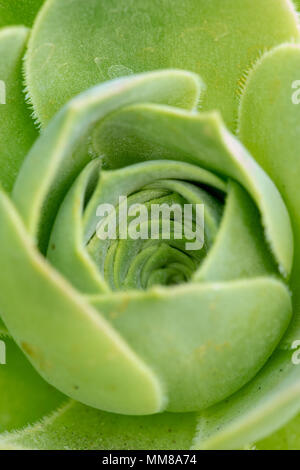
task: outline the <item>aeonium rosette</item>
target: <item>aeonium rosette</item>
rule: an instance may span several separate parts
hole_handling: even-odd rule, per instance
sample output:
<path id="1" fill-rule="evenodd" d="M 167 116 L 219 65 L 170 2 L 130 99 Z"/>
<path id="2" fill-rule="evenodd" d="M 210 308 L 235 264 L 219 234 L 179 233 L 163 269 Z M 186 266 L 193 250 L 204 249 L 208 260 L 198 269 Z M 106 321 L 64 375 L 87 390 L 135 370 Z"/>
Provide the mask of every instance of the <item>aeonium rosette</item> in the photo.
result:
<path id="1" fill-rule="evenodd" d="M 189 0 L 182 18 L 173 17 L 183 27 L 181 44 L 176 43 L 173 28 L 169 28 L 165 44 L 152 51 L 146 40 L 143 46 L 152 59 L 145 64 L 136 53 L 134 67 L 130 48 L 120 54 L 128 66 L 114 64 L 114 51 L 104 26 L 77 41 L 78 28 L 94 18 L 113 18 L 114 4 L 103 10 L 104 1 L 68 2 L 47 1 L 36 20 L 25 62 L 27 92 L 34 109 L 34 117 L 41 125 L 40 136 L 17 107 L 16 125 L 19 130 L 26 127 L 25 135 L 10 143 L 9 153 L 16 147 L 14 159 L 3 153 L 4 166 L 1 178 L 5 190 L 0 192 L 0 311 L 7 329 L 39 374 L 50 384 L 73 400 L 46 421 L 42 429 L 29 428 L 27 433 L 3 437 L 0 446 L 40 447 L 65 445 L 53 437 L 63 428 L 71 429 L 71 446 L 91 448 L 101 423 L 104 427 L 102 448 L 142 446 L 149 448 L 237 448 L 267 436 L 288 422 L 299 410 L 299 369 L 292 363 L 289 338 L 295 339 L 295 314 L 292 322 L 292 290 L 295 307 L 298 232 L 293 210 L 295 185 L 286 185 L 286 165 L 276 157 L 282 145 L 291 144 L 289 159 L 294 161 L 294 136 L 270 138 L 270 120 L 280 115 L 291 87 L 279 96 L 280 103 L 262 91 L 261 83 L 267 78 L 272 86 L 272 61 L 288 60 L 280 83 L 288 83 L 299 64 L 299 49 L 296 44 L 276 47 L 255 64 L 248 77 L 239 76 L 242 97 L 237 110 L 235 89 L 240 67 L 250 67 L 258 52 L 250 33 L 247 44 L 221 84 L 207 64 L 195 61 L 200 49 L 209 57 L 219 38 L 230 41 L 228 27 L 234 27 L 237 42 L 243 28 L 235 26 L 235 20 L 247 22 L 232 12 L 253 10 L 247 2 L 229 2 L 224 9 L 225 27 L 213 22 L 215 8 L 201 2 L 206 20 L 200 31 L 208 40 L 202 46 L 193 34 L 194 2 Z M 262 43 L 267 50 L 298 35 L 295 13 L 286 1 L 280 1 L 269 16 L 283 23 L 270 21 L 262 31 Z M 15 56 L 22 54 L 27 31 L 22 27 L 3 30 L 0 45 L 13 48 Z M 155 23 L 151 3 L 145 16 L 139 3 L 133 21 L 142 22 L 153 40 L 159 29 Z M 122 9 L 116 34 L 122 39 L 126 29 Z M 76 441 L 72 427 L 77 418 L 85 423 Z M 257 114 L 252 112 L 258 89 L 263 105 Z M 175 41 L 177 54 L 166 64 L 166 53 Z M 150 209 L 163 205 L 169 207 L 168 218 Z M 98 69 L 86 73 L 82 53 Z M 293 130 L 297 121 L 295 106 L 289 118 Z M 102 41 L 103 57 L 95 55 L 99 37 Z M 217 48 L 218 61 L 230 46 Z M 183 60 L 186 46 L 191 52 L 188 60 Z M 169 11 L 167 2 L 163 2 L 162 14 Z M 136 32 L 133 27 L 130 38 L 136 43 Z M 186 226 L 185 207 L 191 208 Z M 237 120 L 239 140 L 233 133 Z M 196 207 L 202 207 L 202 217 L 198 217 Z M 60 23 L 65 25 L 62 43 Z M 121 219 L 126 204 L 126 223 Z M 73 3 L 71 16 L 66 3 Z M 177 439 L 167 437 L 171 429 Z M 268 8 L 267 0 L 257 7 Z M 18 70 L 11 67 L 10 77 Z M 0 125 L 10 127 L 10 120 Z M 113 79 L 114 74 L 127 77 Z"/>
<path id="2" fill-rule="evenodd" d="M 237 140 L 227 131 L 218 113 L 196 113 L 200 83 L 195 75 L 178 71 L 161 71 L 116 80 L 89 90 L 71 101 L 56 115 L 37 140 L 20 169 L 12 194 L 12 202 L 3 194 L 1 199 L 1 255 L 3 272 L 1 302 L 4 320 L 9 330 L 42 376 L 66 394 L 88 405 L 112 412 L 128 414 L 149 414 L 167 410 L 181 412 L 202 410 L 228 397 L 251 379 L 268 359 L 278 344 L 292 317 L 289 291 L 281 278 L 290 274 L 293 252 L 292 232 L 287 211 L 276 187 Z M 150 240 L 102 239 L 97 236 L 97 208 L 102 204 L 118 205 L 119 196 L 127 196 L 131 203 L 175 202 L 204 205 L 204 245 L 199 250 L 187 251 L 181 241 L 175 238 Z M 119 151 L 114 148 L 115 134 L 120 128 L 131 137 Z M 101 168 L 101 160 L 89 157 L 89 144 L 100 150 L 103 140 L 106 156 Z M 142 152 L 136 152 L 136 144 L 140 139 Z M 151 161 L 148 156 L 147 142 L 151 144 Z M 111 140 L 113 160 L 107 150 Z M 177 107 L 184 102 L 187 109 Z M 156 144 L 158 160 L 154 160 Z M 17 289 L 18 297 L 12 294 Z"/>

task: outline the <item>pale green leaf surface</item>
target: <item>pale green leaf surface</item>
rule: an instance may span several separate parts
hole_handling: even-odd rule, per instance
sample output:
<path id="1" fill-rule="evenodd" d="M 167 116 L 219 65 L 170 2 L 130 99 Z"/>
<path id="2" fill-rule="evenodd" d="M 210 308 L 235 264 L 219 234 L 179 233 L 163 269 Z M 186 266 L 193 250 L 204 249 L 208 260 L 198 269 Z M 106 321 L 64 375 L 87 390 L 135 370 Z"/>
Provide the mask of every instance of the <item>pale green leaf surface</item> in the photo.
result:
<path id="1" fill-rule="evenodd" d="M 299 393 L 299 374 L 296 367 L 291 364 L 289 353 L 280 352 L 265 368 L 252 383 L 224 403 L 210 409 L 200 415 L 190 414 L 171 414 L 167 413 L 146 417 L 132 417 L 110 414 L 92 409 L 74 402 L 67 403 L 56 412 L 33 426 L 17 432 L 1 436 L 0 448 L 7 449 L 27 448 L 32 449 L 112 449 L 164 449 L 213 448 L 243 448 L 255 434 L 259 422 L 260 424 L 260 436 L 268 435 L 269 429 L 279 428 L 291 418 L 299 407 L 297 397 Z M 256 448 L 289 448 L 298 447 L 298 418 L 296 417 L 268 439 L 257 443 Z"/>
<path id="2" fill-rule="evenodd" d="M 47 0 L 34 26 L 26 62 L 26 81 L 37 118 L 44 126 L 68 100 L 84 90 L 102 81 L 125 75 L 169 67 L 186 69 L 200 74 L 207 85 L 207 93 L 203 98 L 202 105 L 204 110 L 219 109 L 229 127 L 234 130 L 237 111 L 239 90 L 245 73 L 262 52 L 284 42 L 299 38 L 296 13 L 290 0 L 98 0 Z"/>
<path id="3" fill-rule="evenodd" d="M 102 412 L 74 402 L 69 402 L 51 416 L 33 426 L 18 432 L 0 436 L 0 449 L 32 449 L 51 450 L 55 449 L 70 450 L 143 450 L 147 449 L 156 450 L 181 450 L 190 448 L 196 427 L 196 414 L 177 414 L 167 413 L 142 417 L 124 416 Z"/>
<path id="4" fill-rule="evenodd" d="M 176 412 L 200 410 L 220 401 L 232 394 L 250 380 L 270 357 L 289 322 L 291 313 L 289 295 L 284 285 L 275 279 L 259 278 L 252 280 L 201 284 L 193 283 L 169 288 L 155 287 L 147 291 L 130 291 L 120 294 L 98 296 L 91 299 L 92 304 L 99 310 L 145 362 L 151 365 L 164 382 L 169 398 L 168 410 Z"/>
<path id="5" fill-rule="evenodd" d="M 289 347 L 294 339 L 299 339 L 300 335 L 300 222 L 299 210 L 300 204 L 299 182 L 300 162 L 299 158 L 300 146 L 299 136 L 300 116 L 300 107 L 297 100 L 297 88 L 293 88 L 294 82 L 299 79 L 300 59 L 300 47 L 295 45 L 284 45 L 275 49 L 263 57 L 256 65 L 250 74 L 241 101 L 239 121 L 239 136 L 255 158 L 277 185 L 287 205 L 291 218 L 295 240 L 295 250 L 294 267 L 291 279 L 291 288 L 293 292 L 293 301 L 295 317 L 289 333 L 284 343 Z M 293 104 L 293 96 L 296 100 Z"/>
<path id="6" fill-rule="evenodd" d="M 193 277 L 193 281 L 221 281 L 237 279 L 246 279 L 255 276 L 274 273 L 274 262 L 270 252 L 266 250 L 265 239 L 263 229 L 259 230 L 261 224 L 259 212 L 245 191 L 243 191 L 237 184 L 232 184 L 227 197 L 226 204 L 220 227 L 213 245 L 200 267 Z"/>

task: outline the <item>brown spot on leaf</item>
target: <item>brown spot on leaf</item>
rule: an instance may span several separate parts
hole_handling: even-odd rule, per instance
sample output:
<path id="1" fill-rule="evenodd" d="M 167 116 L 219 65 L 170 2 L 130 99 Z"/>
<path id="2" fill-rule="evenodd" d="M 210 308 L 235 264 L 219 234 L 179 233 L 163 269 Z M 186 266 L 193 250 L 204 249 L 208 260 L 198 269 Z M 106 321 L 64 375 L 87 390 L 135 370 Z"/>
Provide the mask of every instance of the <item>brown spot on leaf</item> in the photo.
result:
<path id="1" fill-rule="evenodd" d="M 47 362 L 43 356 L 42 352 L 36 347 L 24 341 L 22 342 L 21 343 L 21 347 L 28 356 L 31 357 L 34 362 L 38 365 L 40 369 L 45 370 L 50 367 L 49 363 L 47 363 Z"/>

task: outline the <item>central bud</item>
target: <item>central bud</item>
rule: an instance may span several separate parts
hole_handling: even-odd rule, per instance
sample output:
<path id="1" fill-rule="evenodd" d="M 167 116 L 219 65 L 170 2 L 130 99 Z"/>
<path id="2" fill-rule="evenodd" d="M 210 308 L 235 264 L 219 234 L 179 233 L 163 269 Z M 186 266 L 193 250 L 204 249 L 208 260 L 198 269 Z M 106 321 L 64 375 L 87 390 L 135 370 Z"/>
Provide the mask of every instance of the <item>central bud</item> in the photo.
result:
<path id="1" fill-rule="evenodd" d="M 205 206 L 204 202 L 191 203 L 186 197 L 188 192 L 202 194 L 203 190 L 196 185 L 178 180 L 166 180 L 153 183 L 128 196 L 119 196 L 118 205 L 104 203 L 98 206 L 96 212 L 99 220 L 95 234 L 89 242 L 88 247 L 89 254 L 94 258 L 103 273 L 106 280 L 112 289 L 145 289 L 157 284 L 168 285 L 183 283 L 189 280 L 205 256 L 212 241 L 211 233 L 205 230 Z M 206 193 L 206 199 L 210 198 Z"/>

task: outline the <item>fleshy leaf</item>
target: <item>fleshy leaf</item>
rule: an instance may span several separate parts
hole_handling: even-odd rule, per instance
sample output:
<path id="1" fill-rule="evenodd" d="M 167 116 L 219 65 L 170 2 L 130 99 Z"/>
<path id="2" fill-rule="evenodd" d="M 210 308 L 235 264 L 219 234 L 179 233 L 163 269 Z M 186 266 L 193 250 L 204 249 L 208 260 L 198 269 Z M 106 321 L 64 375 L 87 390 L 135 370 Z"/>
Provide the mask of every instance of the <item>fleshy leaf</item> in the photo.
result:
<path id="1" fill-rule="evenodd" d="M 259 278 L 250 280 L 219 283 L 193 283 L 171 288 L 155 287 L 146 291 L 130 291 L 121 294 L 103 295 L 91 299 L 92 303 L 131 346 L 138 356 L 143 358 L 162 379 L 169 398 L 167 410 L 176 412 L 201 410 L 228 397 L 250 380 L 270 357 L 289 322 L 291 313 L 289 296 L 285 286 L 279 281 L 269 278 Z"/>
<path id="2" fill-rule="evenodd" d="M 292 0 L 295 6 L 298 11 L 300 10 L 300 0 Z"/>
<path id="3" fill-rule="evenodd" d="M 289 0 L 166 0 L 51 0 L 46 2 L 34 26 L 26 62 L 27 85 L 36 115 L 44 126 L 68 100 L 84 90 L 100 82 L 117 77 L 163 68 L 181 68 L 201 74 L 207 86 L 207 93 L 203 98 L 202 105 L 204 110 L 219 109 L 227 125 L 233 130 L 237 114 L 239 88 L 243 82 L 245 73 L 261 53 L 283 42 L 300 39 L 295 10 Z"/>
<path id="4" fill-rule="evenodd" d="M 7 329 L 1 318 L 0 319 L 0 335 L 3 334 L 7 334 Z"/>
<path id="5" fill-rule="evenodd" d="M 150 416 L 138 417 L 128 416 L 106 413 L 87 407 L 75 402 L 70 401 L 51 416 L 33 426 L 16 433 L 0 436 L 0 449 L 32 449 L 51 450 L 55 449 L 70 450 L 139 450 L 152 449 L 150 450 L 190 449 L 196 426 L 196 414 L 177 414 L 167 413 Z"/>
<path id="6" fill-rule="evenodd" d="M 25 356 L 10 337 L 6 335 L 0 335 L 0 340 L 4 342 L 6 351 L 6 364 L 0 364 L 0 432 L 8 431 L 23 427 L 40 419 L 45 415 L 49 413 L 63 402 L 66 398 L 47 383 L 40 377 L 27 360 Z"/>
<path id="7" fill-rule="evenodd" d="M 294 319 L 289 332 L 286 337 L 285 343 L 289 348 L 292 341 L 300 338 L 300 218 L 299 211 L 300 203 L 299 182 L 300 162 L 299 158 L 300 148 L 299 134 L 300 110 L 297 87 L 300 65 L 300 47 L 295 45 L 283 45 L 266 54 L 256 65 L 249 75 L 241 102 L 239 121 L 239 136 L 254 157 L 270 176 L 278 187 L 285 201 L 291 217 L 295 242 L 295 249 L 294 266 L 291 281 L 291 288 L 293 293 Z"/>
<path id="8" fill-rule="evenodd" d="M 241 143 L 226 129 L 218 112 L 200 113 L 192 113 L 166 106 L 151 104 L 139 104 L 123 108 L 109 115 L 99 126 L 94 136 L 94 144 L 98 151 L 103 150 L 107 167 L 117 168 L 123 166 L 150 159 L 162 159 L 183 161 L 201 166 L 220 175 L 237 180 L 250 194 L 260 211 L 267 239 L 282 274 L 288 277 L 292 266 L 293 256 L 293 234 L 287 210 L 276 187 Z M 135 152 L 140 143 L 144 152 Z M 158 147 L 157 157 L 153 149 L 153 145 Z M 149 153 L 149 142 L 152 148 Z"/>
<path id="9" fill-rule="evenodd" d="M 23 25 L 31 27 L 36 15 L 44 2 L 44 0 L 0 0 L 0 27 L 4 26 L 13 25 Z"/>
<path id="10" fill-rule="evenodd" d="M 274 261 L 271 256 L 271 253 L 265 249 L 265 241 L 263 229 L 259 230 L 261 224 L 259 212 L 245 191 L 233 183 L 227 197 L 224 213 L 220 227 L 213 245 L 199 269 L 195 274 L 193 278 L 194 281 L 221 281 L 237 279 L 245 279 L 256 276 L 274 273 Z"/>
<path id="11" fill-rule="evenodd" d="M 24 430 L 0 436 L 0 448 L 111 448 L 239 448 L 270 435 L 269 441 L 257 443 L 257 448 L 277 446 L 287 430 L 295 434 L 299 410 L 300 375 L 287 350 L 273 353 L 291 318 L 290 292 L 281 278 L 289 279 L 293 258 L 293 236 L 288 213 L 277 189 L 237 139 L 224 127 L 220 114 L 231 130 L 235 130 L 241 93 L 239 132 L 245 118 L 246 144 L 271 175 L 288 204 L 296 237 L 296 265 L 292 274 L 293 300 L 298 315 L 299 244 L 300 228 L 297 217 L 296 173 L 298 114 L 288 108 L 286 83 L 299 68 L 299 20 L 291 0 L 89 0 L 47 0 L 36 20 L 26 60 L 27 97 L 44 129 L 39 139 L 23 100 L 21 68 L 28 32 L 23 26 L 0 31 L 0 70 L 11 101 L 1 109 L 0 181 L 9 192 L 19 172 L 12 200 L 0 189 L 0 276 L 1 286 L 0 307 L 7 326 L 33 365 L 47 381 L 83 403 L 117 413 L 144 414 L 168 410 L 186 412 L 211 407 L 197 415 L 163 413 L 139 418 L 110 414 L 70 401 L 51 415 L 64 398 L 41 380 L 11 340 L 7 337 L 11 368 L 0 367 L 0 386 L 4 391 L 0 411 L 0 425 L 9 430 L 30 423 Z M 167 244 L 143 246 L 116 242 L 105 251 L 94 235 L 96 203 L 111 200 L 114 205 L 121 190 L 134 200 L 155 198 L 184 204 L 190 198 L 205 205 L 206 244 L 200 256 L 187 256 Z M 30 26 L 43 1 L 39 0 L 0 1 L 0 25 L 16 22 Z M 169 288 L 167 279 L 179 271 L 188 284 Z M 279 120 L 285 111 L 292 129 L 281 139 Z M 173 67 L 184 68 L 193 72 L 164 71 L 135 76 L 138 72 Z M 252 94 L 257 90 L 260 101 L 255 112 L 243 113 L 245 103 L 256 106 Z M 200 73 L 208 85 L 199 102 Z M 299 333 L 297 314 L 288 341 Z M 98 85 L 105 80 L 130 75 L 134 77 Z M 297 435 L 283 445 L 297 446 Z M 300 95 L 292 82 L 292 101 Z M 216 108 L 221 112 L 196 113 L 201 105 L 206 112 Z M 26 406 L 30 395 L 36 402 L 36 407 Z M 268 60 L 277 74 L 272 82 Z M 271 49 L 286 41 L 295 44 Z M 16 400 L 16 390 L 22 392 L 22 400 Z M 89 161 L 97 154 L 105 157 L 99 160 Z M 48 416 L 32 426 L 43 414 Z M 0 323 L 1 334 L 7 329 Z"/>
<path id="12" fill-rule="evenodd" d="M 88 151 L 88 145 L 89 137 L 97 123 L 115 110 L 121 107 L 138 102 L 153 102 L 182 107 L 189 110 L 194 109 L 198 101 L 201 88 L 201 79 L 194 74 L 184 71 L 169 70 L 142 74 L 132 77 L 119 79 L 94 87 L 79 95 L 63 107 L 54 118 L 32 148 L 27 157 L 18 176 L 13 192 L 13 198 L 30 233 L 36 237 L 43 231 L 42 236 L 49 231 L 60 202 L 73 180 L 77 175 L 92 158 Z M 77 151 L 81 144 L 83 150 Z"/>
<path id="13" fill-rule="evenodd" d="M 227 400 L 201 413 L 198 420 L 198 431 L 194 440 L 193 449 L 237 449 L 262 438 L 282 427 L 299 412 L 300 406 L 299 398 L 300 388 L 300 368 L 293 364 L 291 358 L 291 352 L 281 351 L 274 354 L 270 360 L 253 381 Z"/>
<path id="14" fill-rule="evenodd" d="M 4 101 L 0 105 L 0 182 L 6 190 L 10 191 L 17 174 L 26 155 L 38 134 L 30 117 L 30 112 L 26 106 L 23 91 L 22 60 L 29 32 L 25 27 L 20 26 L 18 27 L 10 27 L 0 30 L 0 79 L 4 85 Z"/>
<path id="15" fill-rule="evenodd" d="M 300 446 L 300 415 L 298 415 L 277 431 L 272 434 L 264 439 L 256 443 L 255 448 L 258 450 L 299 450 Z"/>

